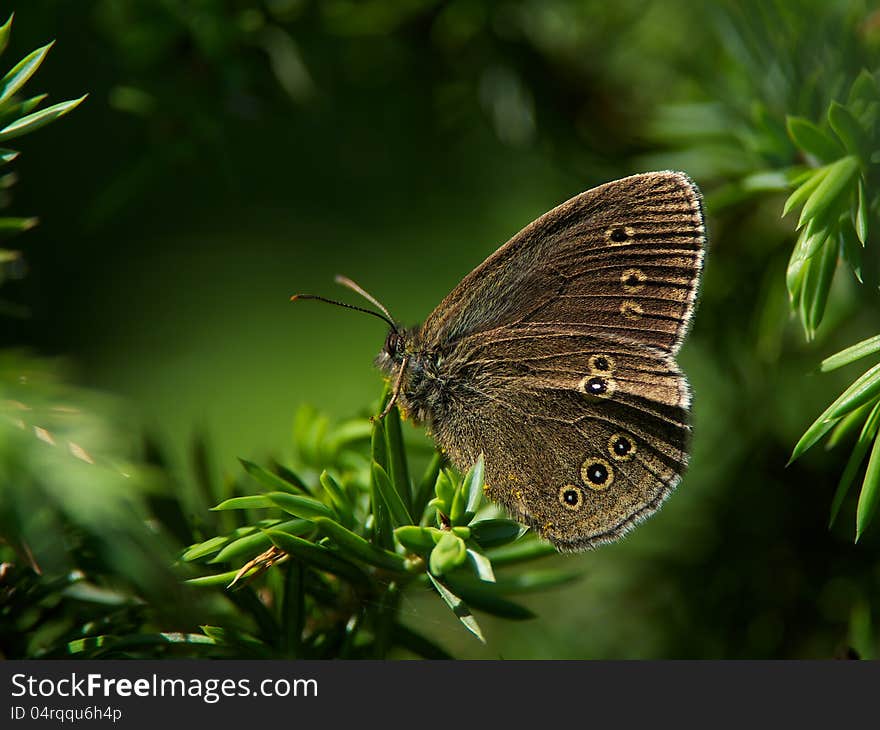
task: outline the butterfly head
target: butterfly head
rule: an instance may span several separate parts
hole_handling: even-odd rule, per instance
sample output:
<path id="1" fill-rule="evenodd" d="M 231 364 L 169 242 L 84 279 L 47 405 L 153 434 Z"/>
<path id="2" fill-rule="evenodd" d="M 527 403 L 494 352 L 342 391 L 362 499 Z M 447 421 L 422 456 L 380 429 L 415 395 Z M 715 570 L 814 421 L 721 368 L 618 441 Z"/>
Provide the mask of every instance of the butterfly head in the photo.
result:
<path id="1" fill-rule="evenodd" d="M 382 348 L 376 360 L 376 364 L 384 373 L 395 376 L 402 367 L 409 367 L 416 359 L 415 331 L 404 329 L 396 326 L 389 330 Z"/>
<path id="2" fill-rule="evenodd" d="M 390 330 L 386 338 L 382 353 L 390 361 L 396 363 L 402 361 L 406 348 L 406 341 L 404 336 L 400 331 L 395 328 Z"/>
<path id="3" fill-rule="evenodd" d="M 388 333 L 383 347 L 376 359 L 375 364 L 388 378 L 392 386 L 392 400 L 388 403 L 396 403 L 400 406 L 402 413 L 406 413 L 414 422 L 419 423 L 429 420 L 430 416 L 437 413 L 443 390 L 442 365 L 443 359 L 438 352 L 427 350 L 420 338 L 420 330 L 417 328 L 408 330 L 395 328 Z"/>

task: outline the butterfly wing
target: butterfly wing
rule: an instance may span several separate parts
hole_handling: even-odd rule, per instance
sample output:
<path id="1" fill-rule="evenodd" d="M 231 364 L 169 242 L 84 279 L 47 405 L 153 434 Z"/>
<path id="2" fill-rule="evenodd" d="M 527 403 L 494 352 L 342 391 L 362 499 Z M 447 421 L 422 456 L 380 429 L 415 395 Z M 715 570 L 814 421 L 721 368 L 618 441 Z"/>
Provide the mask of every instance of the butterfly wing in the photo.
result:
<path id="1" fill-rule="evenodd" d="M 485 455 L 487 494 L 562 549 L 584 549 L 615 539 L 655 511 L 676 486 L 686 465 L 690 429 L 688 423 L 690 397 L 687 382 L 670 355 L 622 341 L 533 325 L 496 329 L 490 337 L 472 337 L 463 342 L 462 358 L 449 365 L 457 370 L 442 417 L 433 420 L 434 436 L 458 467 L 465 470 L 481 452 Z"/>
<path id="2" fill-rule="evenodd" d="M 419 335 L 425 349 L 442 353 L 443 397 L 436 400 L 430 419 L 435 438 L 459 468 L 466 469 L 482 452 L 486 457 L 487 493 L 562 549 L 585 549 L 616 538 L 656 510 L 677 484 L 687 462 L 690 398 L 688 384 L 674 360 L 692 314 L 705 244 L 703 212 L 697 187 L 682 173 L 662 172 L 633 176 L 587 191 L 554 209 L 524 229 L 464 279 L 423 325 Z"/>
<path id="3" fill-rule="evenodd" d="M 439 349 L 472 333 L 507 325 L 532 323 L 579 328 L 584 332 L 631 340 L 672 354 L 679 348 L 692 314 L 705 242 L 704 218 L 699 190 L 685 174 L 677 172 L 650 172 L 611 182 L 580 194 L 537 219 L 511 239 L 461 281 L 425 321 L 420 337 L 429 349 Z"/>

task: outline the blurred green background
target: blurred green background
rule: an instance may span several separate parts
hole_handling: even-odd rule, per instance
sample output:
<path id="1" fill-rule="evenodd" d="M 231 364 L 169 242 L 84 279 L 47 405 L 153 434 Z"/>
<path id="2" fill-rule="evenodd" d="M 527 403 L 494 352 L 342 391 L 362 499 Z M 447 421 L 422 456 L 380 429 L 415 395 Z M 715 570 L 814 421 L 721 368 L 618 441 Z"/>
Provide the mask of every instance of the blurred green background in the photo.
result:
<path id="1" fill-rule="evenodd" d="M 779 219 L 785 194 L 736 195 L 729 186 L 747 172 L 788 162 L 757 146 L 738 148 L 729 135 L 764 115 L 819 115 L 854 69 L 877 67 L 876 16 L 868 2 L 710 3 L 684 1 L 464 0 L 326 0 L 30 0 L 18 3 L 8 60 L 57 38 L 37 82 L 56 99 L 90 95 L 70 117 L 20 142 L 11 210 L 40 217 L 40 226 L 15 241 L 27 257 L 29 275 L 4 287 L 4 298 L 27 306 L 30 316 L 3 320 L 6 342 L 67 361 L 75 383 L 120 397 L 123 429 L 148 435 L 170 462 L 182 490 L 193 486 L 190 446 L 199 435 L 209 442 L 217 475 L 239 472 L 237 456 L 258 459 L 289 452 L 294 412 L 304 401 L 339 419 L 366 412 L 382 385 L 371 363 L 386 334 L 378 321 L 321 305 L 286 301 L 296 291 L 348 298 L 332 281 L 337 272 L 353 277 L 406 323 L 418 323 L 465 274 L 530 220 L 583 189 L 635 172 L 668 167 L 688 171 L 707 192 L 710 245 L 700 306 L 681 360 L 694 388 L 694 453 L 689 473 L 666 507 L 624 541 L 585 555 L 548 559 L 583 571 L 581 582 L 525 601 L 539 618 L 517 624 L 487 621 L 488 646 L 477 645 L 433 597 L 405 600 L 403 620 L 424 629 L 458 656 L 524 658 L 834 657 L 853 648 L 872 657 L 880 568 L 876 528 L 853 545 L 851 499 L 833 530 L 827 528 L 829 504 L 847 454 L 820 450 L 785 468 L 798 436 L 855 373 L 818 374 L 820 358 L 877 331 L 877 261 L 866 259 L 864 288 L 839 270 L 825 320 L 810 344 L 788 314 L 783 273 L 794 239 L 793 221 Z"/>

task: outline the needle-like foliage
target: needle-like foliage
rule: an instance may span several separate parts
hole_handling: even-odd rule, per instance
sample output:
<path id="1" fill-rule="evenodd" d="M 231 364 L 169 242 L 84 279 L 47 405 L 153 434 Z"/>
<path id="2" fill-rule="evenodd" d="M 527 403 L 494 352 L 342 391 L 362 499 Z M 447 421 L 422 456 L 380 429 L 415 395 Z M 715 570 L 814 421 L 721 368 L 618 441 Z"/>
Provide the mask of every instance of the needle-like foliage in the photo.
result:
<path id="1" fill-rule="evenodd" d="M 433 590 L 472 634 L 486 640 L 472 609 L 515 621 L 534 617 L 531 611 L 509 597 L 519 591 L 548 589 L 576 578 L 575 572 L 532 570 L 496 573 L 493 559 L 506 566 L 525 564 L 556 551 L 516 523 L 499 516 L 483 499 L 483 458 L 463 476 L 444 466 L 440 454 L 411 454 L 402 436 L 399 413 L 394 407 L 384 420 L 351 421 L 333 429 L 312 410 L 299 417 L 295 437 L 299 461 L 293 468 L 276 466 L 272 471 L 244 462 L 254 492 L 224 500 L 213 509 L 237 514 L 236 526 L 228 532 L 188 547 L 181 560 L 220 570 L 188 580 L 202 589 L 233 593 L 259 584 L 264 603 L 276 608 L 275 624 L 280 630 L 248 637 L 252 647 L 260 643 L 263 655 L 383 657 L 396 647 L 426 657 L 446 656 L 435 638 L 401 622 L 400 605 L 403 592 Z M 420 477 L 410 478 L 412 457 L 426 462 Z M 293 616 L 284 611 L 290 605 L 298 608 Z M 217 640 L 216 626 L 205 630 Z"/>

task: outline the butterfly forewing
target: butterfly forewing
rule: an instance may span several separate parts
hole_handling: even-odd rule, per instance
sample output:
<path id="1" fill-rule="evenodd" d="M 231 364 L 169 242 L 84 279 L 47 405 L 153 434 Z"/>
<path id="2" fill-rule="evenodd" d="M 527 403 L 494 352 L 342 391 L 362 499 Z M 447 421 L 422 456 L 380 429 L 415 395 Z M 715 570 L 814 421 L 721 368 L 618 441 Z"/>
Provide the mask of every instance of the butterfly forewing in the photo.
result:
<path id="1" fill-rule="evenodd" d="M 616 538 L 657 509 L 678 482 L 687 462 L 690 398 L 688 384 L 674 360 L 691 317 L 702 264 L 705 232 L 699 192 L 681 172 L 657 172 L 625 178 L 582 193 L 536 220 L 469 274 L 428 318 L 418 334 L 419 348 L 438 355 L 438 376 L 430 382 L 431 398 L 405 389 L 401 401 L 427 415 L 435 438 L 460 469 L 467 469 L 480 453 L 485 454 L 487 493 L 562 549 L 584 549 Z"/>
<path id="2" fill-rule="evenodd" d="M 677 351 L 692 313 L 706 239 L 699 191 L 684 173 L 654 172 L 611 182 L 580 194 L 531 223 L 472 272 L 439 305 L 424 323 L 422 333 L 427 344 L 453 342 L 471 333 L 517 323 L 540 323 L 581 327 L 584 332 L 623 338 L 670 352 Z"/>

